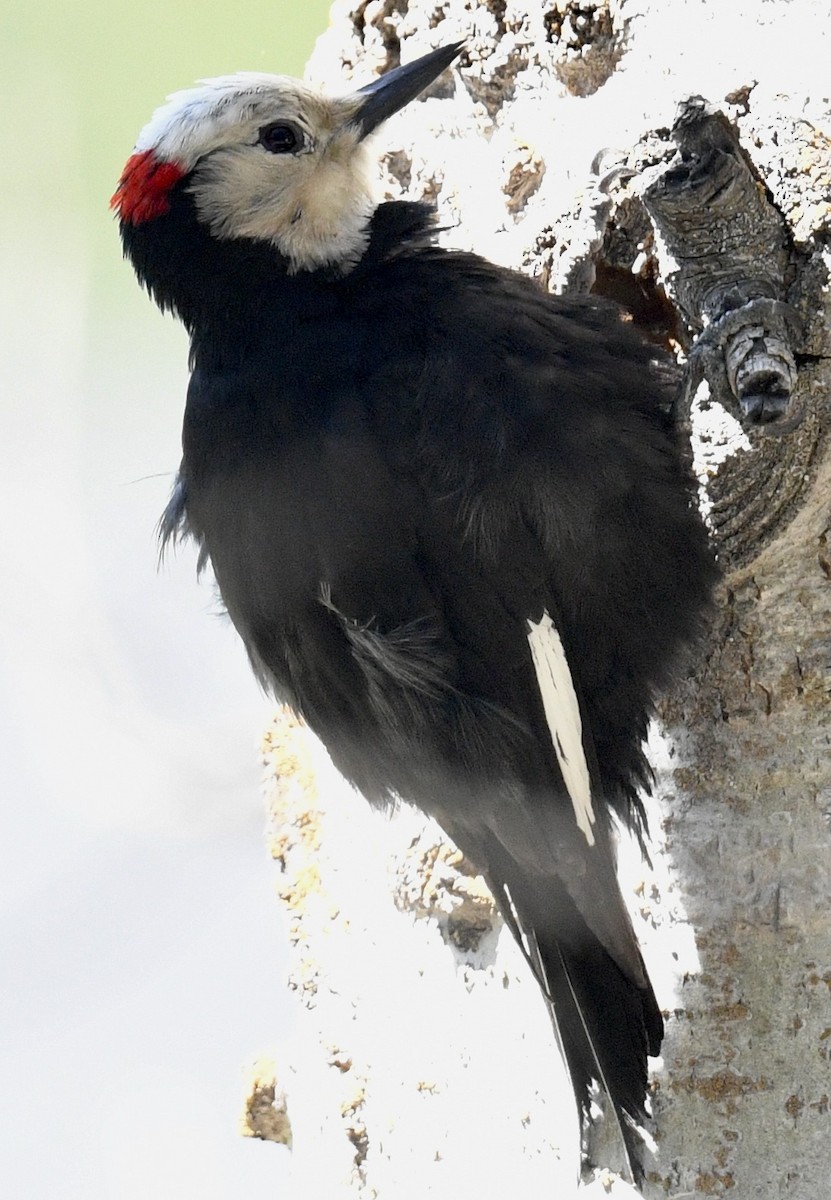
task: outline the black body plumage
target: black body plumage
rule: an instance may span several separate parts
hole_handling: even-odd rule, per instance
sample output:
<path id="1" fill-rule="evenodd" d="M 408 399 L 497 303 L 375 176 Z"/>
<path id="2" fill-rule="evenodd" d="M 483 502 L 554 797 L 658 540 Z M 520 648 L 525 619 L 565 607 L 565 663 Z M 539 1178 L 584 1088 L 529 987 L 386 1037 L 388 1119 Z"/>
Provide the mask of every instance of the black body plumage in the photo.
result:
<path id="1" fill-rule="evenodd" d="M 192 373 L 185 416 L 180 480 L 162 524 L 165 538 L 190 533 L 210 560 L 225 604 L 262 683 L 303 717 L 326 745 L 338 769 L 376 806 L 403 797 L 434 817 L 486 877 L 550 999 L 578 1101 L 586 1112 L 592 1080 L 608 1090 L 631 1148 L 630 1122 L 644 1118 L 648 1056 L 659 1051 L 663 1024 L 615 879 L 609 814 L 639 830 L 642 812 L 637 790 L 650 779 L 642 744 L 655 695 L 698 627 L 715 574 L 692 483 L 675 438 L 656 354 L 607 302 L 595 297 L 554 298 L 523 276 L 436 245 L 429 210 L 412 203 L 384 203 L 372 214 L 367 249 L 347 274 L 326 268 L 289 274 L 272 245 L 245 238 L 216 239 L 201 222 L 186 178 L 171 189 L 169 209 L 152 221 L 121 225 L 126 252 L 158 303 L 178 313 L 192 336 Z M 595 811 L 594 846 L 578 828 L 558 762 L 529 648 L 528 631 L 548 613 L 559 631 L 579 699 Z"/>

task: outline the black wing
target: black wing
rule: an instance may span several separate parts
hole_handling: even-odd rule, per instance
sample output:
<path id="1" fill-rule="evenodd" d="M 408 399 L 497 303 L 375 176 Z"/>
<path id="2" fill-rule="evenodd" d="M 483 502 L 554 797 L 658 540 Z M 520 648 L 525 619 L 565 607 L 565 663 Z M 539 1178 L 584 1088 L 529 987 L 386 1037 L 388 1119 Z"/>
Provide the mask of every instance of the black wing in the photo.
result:
<path id="1" fill-rule="evenodd" d="M 705 535 L 691 504 L 690 485 L 667 428 L 666 397 L 649 365 L 650 353 L 609 307 L 595 301 L 554 301 L 527 280 L 466 256 L 421 249 L 377 265 L 373 279 L 341 283 L 323 322 L 298 325 L 296 360 L 235 373 L 193 374 L 185 431 L 186 518 L 211 558 L 225 603 L 260 677 L 309 721 L 346 777 L 377 804 L 403 797 L 434 816 L 486 877 L 552 1003 L 578 1099 L 586 1111 L 592 1079 L 605 1086 L 623 1123 L 643 1117 L 647 1054 L 659 1049 L 662 1022 L 616 882 L 610 836 L 610 812 L 638 825 L 637 788 L 649 775 L 641 746 L 654 693 L 681 644 L 693 634 L 712 576 Z M 590 820 L 579 789 L 588 779 Z"/>

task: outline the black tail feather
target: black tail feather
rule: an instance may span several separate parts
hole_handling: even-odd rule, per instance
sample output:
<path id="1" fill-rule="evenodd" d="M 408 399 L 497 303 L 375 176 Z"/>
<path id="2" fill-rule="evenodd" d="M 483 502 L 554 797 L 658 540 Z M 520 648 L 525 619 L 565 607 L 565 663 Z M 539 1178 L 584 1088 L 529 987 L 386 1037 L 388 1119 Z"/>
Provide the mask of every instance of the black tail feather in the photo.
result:
<path id="1" fill-rule="evenodd" d="M 663 1021 L 649 982 L 643 987 L 630 980 L 604 949 L 587 931 L 587 938 L 577 946 L 567 946 L 557 939 L 536 939 L 536 950 L 561 1050 L 566 1060 L 576 1100 L 582 1114 L 584 1130 L 588 1128 L 593 1087 L 597 1086 L 608 1099 L 607 1118 L 613 1117 L 620 1134 L 623 1151 L 635 1184 L 643 1179 L 642 1155 L 643 1141 L 638 1129 L 649 1119 L 645 1105 L 648 1084 L 647 1055 L 658 1055 L 663 1034 Z"/>
<path id="2" fill-rule="evenodd" d="M 647 1057 L 659 1054 L 664 1030 L 663 1019 L 644 968 L 642 981 L 631 980 L 592 933 L 562 889 L 554 887 L 554 904 L 541 921 L 538 896 L 527 905 L 528 890 L 515 897 L 507 886 L 496 886 L 492 875 L 489 883 L 505 919 L 538 980 L 547 1001 L 560 1049 L 565 1060 L 581 1117 L 585 1144 L 591 1127 L 593 1098 L 599 1093 L 606 1119 L 613 1121 L 618 1132 L 621 1152 L 634 1184 L 643 1181 L 643 1133 L 648 1117 L 646 1106 L 648 1078 Z M 609 903 L 622 903 L 620 896 L 612 896 Z"/>

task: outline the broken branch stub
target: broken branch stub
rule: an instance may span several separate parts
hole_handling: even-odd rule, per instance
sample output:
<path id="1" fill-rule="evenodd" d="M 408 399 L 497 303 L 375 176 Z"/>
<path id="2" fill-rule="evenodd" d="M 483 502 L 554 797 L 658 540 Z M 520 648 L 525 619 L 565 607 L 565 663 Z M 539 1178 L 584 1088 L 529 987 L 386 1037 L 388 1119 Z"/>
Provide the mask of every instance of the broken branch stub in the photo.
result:
<path id="1" fill-rule="evenodd" d="M 790 402 L 798 378 L 793 346 L 800 340 L 800 324 L 795 312 L 786 302 L 791 242 L 785 222 L 773 204 L 726 116 L 695 95 L 682 103 L 672 133 L 679 151 L 667 168 L 643 190 L 642 198 L 673 265 L 665 280 L 688 326 L 696 338 L 691 355 L 689 401 L 701 376 L 706 376 L 713 396 L 730 409 L 737 405 L 743 422 L 779 433 L 792 429 L 799 419 Z"/>

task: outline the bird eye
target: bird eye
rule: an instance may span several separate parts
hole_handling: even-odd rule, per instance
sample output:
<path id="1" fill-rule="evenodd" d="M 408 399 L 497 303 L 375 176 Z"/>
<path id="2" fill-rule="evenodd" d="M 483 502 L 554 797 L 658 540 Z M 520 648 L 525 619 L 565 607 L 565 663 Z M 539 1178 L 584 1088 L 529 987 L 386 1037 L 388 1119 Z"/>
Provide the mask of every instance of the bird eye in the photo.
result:
<path id="1" fill-rule="evenodd" d="M 282 122 L 273 122 L 259 129 L 259 142 L 268 152 L 276 154 L 290 153 L 301 148 L 303 141 L 301 134 L 295 126 Z"/>

